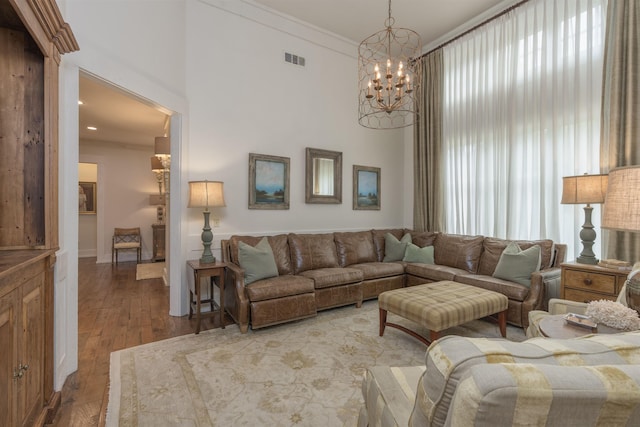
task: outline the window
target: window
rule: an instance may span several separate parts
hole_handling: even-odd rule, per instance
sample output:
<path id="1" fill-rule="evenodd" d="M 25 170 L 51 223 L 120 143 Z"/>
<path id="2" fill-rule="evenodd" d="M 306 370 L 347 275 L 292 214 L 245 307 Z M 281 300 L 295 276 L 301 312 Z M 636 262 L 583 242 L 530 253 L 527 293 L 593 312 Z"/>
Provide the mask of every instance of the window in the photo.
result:
<path id="1" fill-rule="evenodd" d="M 549 238 L 569 245 L 568 258 L 580 247 L 578 233 L 584 217 L 581 206 L 560 205 L 563 176 L 599 172 L 600 110 L 606 0 L 532 0 L 444 48 L 443 179 L 445 184 L 446 228 L 448 232 L 525 239 Z M 598 207 L 594 207 L 594 223 L 599 220 Z"/>

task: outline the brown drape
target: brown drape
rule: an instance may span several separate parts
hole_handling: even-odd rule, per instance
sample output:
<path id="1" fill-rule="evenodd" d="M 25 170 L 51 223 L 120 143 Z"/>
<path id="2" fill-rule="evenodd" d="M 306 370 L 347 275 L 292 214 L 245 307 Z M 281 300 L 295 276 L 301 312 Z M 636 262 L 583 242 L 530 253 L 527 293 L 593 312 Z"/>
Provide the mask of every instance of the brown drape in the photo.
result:
<path id="1" fill-rule="evenodd" d="M 422 76 L 423 80 L 421 86 L 422 94 L 419 107 L 420 115 L 414 124 L 414 229 L 418 230 L 439 231 L 444 231 L 443 188 L 441 176 L 441 159 L 440 152 L 442 133 L 443 88 L 443 60 L 442 49 L 438 49 L 419 59 L 422 70 Z"/>
<path id="2" fill-rule="evenodd" d="M 608 4 L 603 81 L 601 132 L 601 170 L 605 174 L 614 167 L 640 164 L 640 2 L 636 0 L 609 0 Z M 603 257 L 620 259 L 634 262 L 640 259 L 640 234 L 610 231 L 603 233 L 605 253 Z"/>

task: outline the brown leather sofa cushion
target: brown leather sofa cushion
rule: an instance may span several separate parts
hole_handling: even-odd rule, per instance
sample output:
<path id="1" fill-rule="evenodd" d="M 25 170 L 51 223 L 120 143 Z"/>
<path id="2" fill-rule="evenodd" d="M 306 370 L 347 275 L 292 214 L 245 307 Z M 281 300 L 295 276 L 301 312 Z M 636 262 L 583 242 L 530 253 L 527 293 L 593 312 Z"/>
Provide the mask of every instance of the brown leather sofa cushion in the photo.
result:
<path id="1" fill-rule="evenodd" d="M 246 292 L 249 299 L 252 303 L 259 301 L 263 301 L 314 292 L 314 283 L 312 279 L 301 276 L 288 275 L 264 279 L 251 283 L 245 287 Z"/>
<path id="2" fill-rule="evenodd" d="M 438 234 L 437 232 L 423 231 L 416 231 L 408 229 L 404 229 L 404 233 L 410 233 L 412 238 L 412 243 L 422 248 L 429 246 L 433 246 L 436 238 Z"/>
<path id="3" fill-rule="evenodd" d="M 476 273 L 478 269 L 479 263 L 483 248 L 484 236 L 471 236 L 439 233 L 435 239 L 434 248 L 434 253 L 435 263 L 465 270 L 472 273 Z"/>
<path id="4" fill-rule="evenodd" d="M 293 274 L 289 252 L 289 247 L 287 235 L 281 234 L 282 235 L 268 236 L 269 243 L 273 251 L 279 275 Z M 235 235 L 230 237 L 230 254 L 232 262 L 240 266 L 238 255 L 239 242 L 241 241 L 251 246 L 254 246 L 259 243 L 264 236 L 237 236 Z"/>
<path id="5" fill-rule="evenodd" d="M 511 241 L 492 237 L 485 237 L 483 244 L 483 252 L 480 261 L 478 271 L 479 274 L 491 276 L 494 272 L 503 251 Z M 541 260 L 540 269 L 545 269 L 550 267 L 553 249 L 553 240 L 547 240 L 527 241 L 525 240 L 515 240 L 522 251 L 535 245 L 539 245 L 541 249 Z"/>
<path id="6" fill-rule="evenodd" d="M 399 241 L 405 233 L 403 229 L 375 229 L 371 230 L 373 237 L 374 244 L 376 252 L 377 260 L 378 262 L 382 262 L 384 258 L 385 252 L 385 234 L 389 233 L 396 237 Z"/>
<path id="7" fill-rule="evenodd" d="M 334 233 L 334 237 L 340 266 L 344 267 L 354 264 L 377 261 L 377 255 L 373 240 L 373 234 L 369 231 L 363 231 L 359 232 L 338 232 Z"/>
<path id="8" fill-rule="evenodd" d="M 338 267 L 338 261 L 333 234 L 298 234 L 290 233 L 288 236 L 291 253 L 291 258 L 295 275 L 304 271 L 322 268 Z"/>
<path id="9" fill-rule="evenodd" d="M 363 274 L 359 269 L 349 268 L 335 267 L 337 268 L 325 268 L 306 271 L 300 274 L 313 280 L 316 289 L 319 289 L 361 282 L 363 279 Z"/>

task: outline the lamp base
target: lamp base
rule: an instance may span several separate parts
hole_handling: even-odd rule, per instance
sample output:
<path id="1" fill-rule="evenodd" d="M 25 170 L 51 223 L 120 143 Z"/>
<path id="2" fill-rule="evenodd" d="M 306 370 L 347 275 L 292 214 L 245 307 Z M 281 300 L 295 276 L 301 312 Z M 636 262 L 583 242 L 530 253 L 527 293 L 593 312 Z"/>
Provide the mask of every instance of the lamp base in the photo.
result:
<path id="1" fill-rule="evenodd" d="M 216 259 L 213 255 L 211 251 L 211 246 L 213 238 L 213 234 L 210 227 L 209 218 L 210 213 L 207 208 L 203 213 L 204 217 L 204 224 L 203 231 L 201 237 L 204 248 L 203 254 L 199 260 L 201 264 L 206 264 L 215 263 Z"/>
<path id="2" fill-rule="evenodd" d="M 580 255 L 582 256 L 577 257 L 576 262 L 582 264 L 589 264 L 594 265 L 598 264 L 598 259 L 593 256 L 584 256 Z"/>
<path id="3" fill-rule="evenodd" d="M 598 261 L 592 249 L 596 237 L 596 233 L 593 225 L 591 221 L 592 212 L 593 208 L 589 204 L 584 208 L 585 216 L 585 221 L 579 234 L 583 245 L 583 249 L 579 256 L 576 260 L 578 263 L 596 265 Z"/>
<path id="4" fill-rule="evenodd" d="M 216 262 L 216 258 L 212 255 L 210 253 L 207 257 L 204 253 L 203 255 L 199 260 L 200 264 L 212 264 Z"/>

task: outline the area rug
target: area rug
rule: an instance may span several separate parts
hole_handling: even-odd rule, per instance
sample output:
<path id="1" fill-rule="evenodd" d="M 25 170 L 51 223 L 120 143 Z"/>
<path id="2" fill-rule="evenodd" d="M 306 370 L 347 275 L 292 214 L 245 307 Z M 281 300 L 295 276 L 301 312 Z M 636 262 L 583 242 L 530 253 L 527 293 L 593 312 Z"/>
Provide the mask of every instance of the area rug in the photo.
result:
<path id="1" fill-rule="evenodd" d="M 140 280 L 158 278 L 162 278 L 165 266 L 165 262 L 161 262 L 157 263 L 149 263 L 137 264 L 136 271 L 136 280 Z"/>
<path id="2" fill-rule="evenodd" d="M 424 364 L 425 346 L 405 333 L 389 327 L 382 338 L 378 336 L 378 301 L 364 302 L 361 309 L 350 306 L 320 312 L 317 317 L 240 334 L 237 325 L 169 339 L 111 353 L 109 401 L 106 426 L 355 426 L 362 402 L 361 384 L 365 368 L 376 365 L 409 366 Z M 445 334 L 496 337 L 500 336 L 496 323 L 479 320 L 446 331 Z M 509 326 L 507 335 L 510 340 L 521 341 L 525 339 L 522 329 Z M 415 327 L 391 313 L 389 320 Z M 418 330 L 428 337 L 428 330 Z"/>

